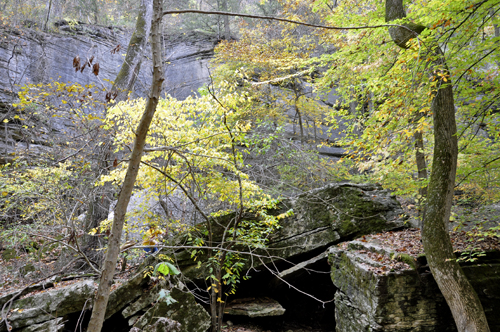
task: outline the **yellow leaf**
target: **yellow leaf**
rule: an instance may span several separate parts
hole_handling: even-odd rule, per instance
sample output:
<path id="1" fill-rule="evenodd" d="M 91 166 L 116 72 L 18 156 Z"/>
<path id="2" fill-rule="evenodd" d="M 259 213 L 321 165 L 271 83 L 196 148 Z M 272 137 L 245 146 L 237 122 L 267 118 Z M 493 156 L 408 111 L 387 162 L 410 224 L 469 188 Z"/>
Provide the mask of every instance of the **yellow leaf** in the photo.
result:
<path id="1" fill-rule="evenodd" d="M 10 121 L 8 119 L 4 119 L 3 121 L 4 123 L 8 123 Z"/>

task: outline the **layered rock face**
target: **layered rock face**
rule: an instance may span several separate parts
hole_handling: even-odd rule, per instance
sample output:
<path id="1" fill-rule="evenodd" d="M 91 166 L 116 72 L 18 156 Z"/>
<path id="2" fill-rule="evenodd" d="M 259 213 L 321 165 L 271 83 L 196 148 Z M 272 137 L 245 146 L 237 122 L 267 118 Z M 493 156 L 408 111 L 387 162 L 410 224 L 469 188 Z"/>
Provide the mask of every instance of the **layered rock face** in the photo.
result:
<path id="1" fill-rule="evenodd" d="M 78 83 L 82 85 L 94 84 L 100 87 L 109 88 L 121 67 L 130 37 L 130 32 L 117 28 L 82 24 L 70 25 L 61 21 L 56 28 L 57 32 L 48 34 L 30 29 L 17 29 L 6 27 L 0 27 L 1 40 L 0 47 L 0 103 L 10 103 L 14 101 L 21 86 L 27 83 L 47 83 L 51 80 Z M 165 58 L 169 63 L 166 67 L 164 90 L 175 98 L 184 99 L 208 81 L 208 61 L 212 56 L 217 40 L 213 37 L 191 33 L 178 36 L 166 36 L 164 48 Z M 146 96 L 151 80 L 151 65 L 147 49 L 135 89 L 136 96 Z M 81 72 L 75 72 L 72 65 L 75 56 L 84 61 L 94 57 L 93 63 L 99 63 L 99 76 L 95 76 L 89 68 Z"/>
<path id="2" fill-rule="evenodd" d="M 447 304 L 431 274 L 425 264 L 425 257 L 420 257 L 417 261 L 407 258 L 410 264 L 401 270 L 391 271 L 392 259 L 389 265 L 381 259 L 382 255 L 394 257 L 394 253 L 387 252 L 381 247 L 372 243 L 368 240 L 352 241 L 346 248 L 334 247 L 329 250 L 329 262 L 332 268 L 331 277 L 333 282 L 338 289 L 335 295 L 335 316 L 337 332 L 359 332 L 363 331 L 380 332 L 428 332 L 457 331 L 453 318 Z M 479 262 L 466 264 L 462 268 L 479 296 L 485 310 L 491 331 L 500 331 L 500 318 L 497 313 L 500 309 L 500 256 L 498 252 L 489 254 Z M 424 262 L 419 268 L 418 261 Z"/>
<path id="3" fill-rule="evenodd" d="M 205 332 L 210 326 L 210 317 L 201 305 L 197 304 L 193 296 L 180 282 L 174 287 L 161 282 L 154 283 L 141 272 L 119 286 L 110 294 L 103 331 L 117 332 L 128 331 L 132 328 L 136 331 L 158 331 L 153 329 L 162 325 L 174 327 L 179 332 Z M 60 285 L 56 287 L 57 282 L 48 282 L 36 288 L 34 293 L 27 292 L 23 298 L 19 299 L 20 294 L 10 294 L 0 298 L 0 307 L 8 321 L 0 320 L 0 331 L 10 331 L 23 332 L 62 331 L 73 330 L 81 325 L 86 325 L 82 317 L 89 316 L 97 286 L 93 280 L 86 280 L 67 285 Z M 160 292 L 170 291 L 174 300 L 170 304 L 160 300 Z"/>
<path id="4" fill-rule="evenodd" d="M 348 240 L 358 236 L 385 231 L 402 227 L 404 222 L 399 217 L 403 212 L 399 203 L 391 192 L 383 189 L 379 185 L 369 184 L 344 183 L 333 183 L 321 188 L 315 189 L 287 200 L 282 203 L 284 210 L 293 209 L 295 215 L 283 221 L 283 226 L 270 240 L 269 247 L 274 249 L 283 248 L 283 257 L 289 257 L 319 248 L 323 246 Z"/>

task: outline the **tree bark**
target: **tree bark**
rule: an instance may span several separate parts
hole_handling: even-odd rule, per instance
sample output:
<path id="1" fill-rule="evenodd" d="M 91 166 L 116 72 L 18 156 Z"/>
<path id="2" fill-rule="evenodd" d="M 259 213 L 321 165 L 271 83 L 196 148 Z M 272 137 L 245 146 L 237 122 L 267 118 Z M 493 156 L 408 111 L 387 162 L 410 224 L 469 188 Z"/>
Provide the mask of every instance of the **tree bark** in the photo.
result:
<path id="1" fill-rule="evenodd" d="M 151 39 L 153 58 L 153 80 L 151 90 L 147 102 L 146 107 L 136 131 L 136 136 L 126 175 L 122 187 L 114 213 L 114 218 L 103 270 L 94 304 L 91 318 L 87 332 L 100 332 L 104 320 L 111 287 L 119 253 L 121 237 L 127 208 L 138 172 L 145 143 L 148 131 L 158 103 L 164 79 L 164 75 L 162 61 L 162 56 L 160 30 L 162 15 L 162 0 L 153 0 L 153 10 Z"/>
<path id="2" fill-rule="evenodd" d="M 433 72 L 432 80 L 437 80 L 438 88 L 433 97 L 431 107 L 434 123 L 434 151 L 433 162 L 428 191 L 428 196 L 422 235 L 423 246 L 430 269 L 452 312 L 458 331 L 463 332 L 490 332 L 483 308 L 477 294 L 470 284 L 457 261 L 454 254 L 448 231 L 448 226 L 455 181 L 458 150 L 454 102 L 452 85 L 443 80 L 443 76 L 436 75 L 437 71 L 449 78 L 449 74 L 443 54 L 438 45 L 432 45 L 433 49 L 428 50 L 434 59 L 430 65 Z M 396 27 L 389 28 L 390 36 L 396 44 L 403 48 L 407 48 L 407 42 L 426 28 L 413 23 L 403 24 L 407 29 Z M 407 17 L 401 0 L 386 0 L 386 22 Z"/>
<path id="3" fill-rule="evenodd" d="M 86 233 L 83 237 L 83 241 L 82 250 L 86 256 L 101 265 L 103 258 L 103 252 L 98 250 L 102 245 L 100 237 L 93 235 L 89 235 L 88 232 L 92 229 L 99 227 L 101 221 L 108 219 L 109 209 L 111 204 L 113 193 L 109 184 L 93 188 L 87 208 L 84 223 L 84 229 Z M 108 161 L 111 149 L 110 144 L 103 144 L 100 146 L 96 146 L 95 149 L 97 150 L 95 164 L 92 170 L 95 176 L 95 180 L 99 179 L 101 175 L 108 172 Z"/>
<path id="4" fill-rule="evenodd" d="M 137 18 L 136 24 L 136 28 L 130 40 L 126 57 L 116 78 L 110 94 L 116 102 L 125 100 L 135 84 L 139 73 L 148 38 L 150 33 L 153 9 L 153 5 L 152 0 L 141 0 L 140 11 Z M 87 213 L 85 223 L 85 229 L 88 230 L 99 226 L 100 222 L 107 219 L 113 194 L 110 186 L 106 185 L 100 188 L 97 194 L 92 195 L 87 208 Z M 105 160 L 110 156 L 109 150 L 110 142 L 110 138 L 106 136 L 102 145 L 98 147 L 97 160 L 97 165 L 93 171 L 97 179 L 109 171 Z M 85 252 L 89 254 L 95 251 L 99 245 L 96 237 L 90 236 L 85 240 Z M 103 260 L 96 258 L 97 262 Z"/>
<path id="5" fill-rule="evenodd" d="M 153 0 L 141 0 L 140 9 L 137 19 L 135 30 L 131 38 L 128 46 L 125 60 L 116 78 L 111 91 L 115 101 L 122 101 L 127 99 L 128 95 L 133 89 L 135 83 L 140 70 L 143 56 L 151 29 L 151 21 L 153 10 Z"/>
<path id="6" fill-rule="evenodd" d="M 500 28 L 497 24 L 493 24 L 494 30 L 494 35 L 495 37 L 499 37 L 500 35 Z M 495 20 L 495 13 L 493 9 L 490 9 L 490 13 L 492 21 L 494 18 Z"/>
<path id="7" fill-rule="evenodd" d="M 422 131 L 417 131 L 414 133 L 415 145 L 415 156 L 417 168 L 418 175 L 418 179 L 425 183 L 428 177 L 427 166 L 424 149 L 424 144 L 423 135 Z M 427 186 L 422 186 L 419 188 L 418 209 L 418 214 L 421 218 L 425 213 L 425 208 L 424 206 L 427 195 Z M 420 225 L 421 230 L 424 225 Z"/>
<path id="8" fill-rule="evenodd" d="M 99 24 L 99 7 L 98 0 L 94 0 L 93 2 L 92 0 L 92 11 L 94 18 L 94 24 Z"/>
<path id="9" fill-rule="evenodd" d="M 46 6 L 47 8 L 47 12 L 46 19 L 44 24 L 43 31 L 47 31 L 47 27 L 50 17 L 51 10 L 52 6 L 52 0 L 48 0 L 48 2 Z"/>
<path id="10" fill-rule="evenodd" d="M 229 22 L 229 17 L 227 16 L 223 16 L 224 30 L 224 38 L 229 41 L 231 37 Z M 221 2 L 221 11 L 227 12 L 228 11 L 227 0 L 220 0 Z"/>

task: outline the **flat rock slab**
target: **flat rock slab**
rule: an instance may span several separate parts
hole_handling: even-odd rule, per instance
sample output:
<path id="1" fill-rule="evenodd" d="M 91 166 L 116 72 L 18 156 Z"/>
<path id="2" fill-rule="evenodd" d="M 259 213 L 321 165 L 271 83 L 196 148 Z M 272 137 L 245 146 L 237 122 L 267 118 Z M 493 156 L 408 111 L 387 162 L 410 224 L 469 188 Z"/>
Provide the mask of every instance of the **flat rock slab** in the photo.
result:
<path id="1" fill-rule="evenodd" d="M 87 304 L 87 309 L 90 307 L 95 289 L 93 280 L 86 280 L 64 287 L 50 289 L 44 292 L 34 294 L 25 298 L 14 301 L 8 316 L 8 320 L 11 326 L 15 329 L 26 327 L 52 320 L 57 317 L 61 317 L 71 313 L 80 312 Z M 0 331 L 6 331 L 5 323 L 0 326 Z"/>
<path id="2" fill-rule="evenodd" d="M 63 317 L 60 317 L 40 324 L 37 324 L 26 327 L 19 331 L 20 332 L 58 332 L 63 331 L 64 327 Z"/>
<path id="3" fill-rule="evenodd" d="M 111 293 L 109 299 L 106 311 L 105 319 L 107 319 L 117 312 L 122 309 L 126 306 L 131 302 L 143 295 L 150 279 L 144 277 L 143 273 L 137 273 L 126 282 L 121 285 L 115 290 Z"/>
<path id="4" fill-rule="evenodd" d="M 267 298 L 251 298 L 239 299 L 232 302 L 227 305 L 224 311 L 225 314 L 231 315 L 235 315 L 252 317 L 282 316 L 285 312 L 285 310 L 275 299 Z"/>
<path id="5" fill-rule="evenodd" d="M 324 187 L 313 190 L 283 201 L 282 206 L 283 212 L 289 209 L 293 209 L 294 215 L 283 220 L 281 228 L 270 238 L 269 247 L 275 249 L 274 254 L 284 258 L 288 258 L 298 254 L 328 246 L 332 244 L 344 241 L 348 238 L 399 228 L 403 226 L 403 221 L 398 217 L 403 213 L 399 203 L 391 192 L 373 184 L 359 184 L 344 182 L 330 184 Z"/>
<path id="6" fill-rule="evenodd" d="M 292 209 L 294 214 L 280 221 L 281 228 L 269 236 L 268 246 L 272 249 L 273 256 L 289 259 L 295 256 L 324 250 L 333 244 L 345 241 L 354 237 L 368 234 L 372 234 L 406 227 L 404 221 L 400 217 L 403 213 L 401 206 L 392 193 L 374 184 L 360 184 L 344 182 L 331 184 L 282 201 L 278 209 L 268 212 L 277 215 Z M 204 280 L 209 273 L 198 266 L 198 262 L 193 259 L 188 251 L 175 253 L 175 257 L 184 275 L 194 280 Z M 226 224 L 234 215 L 228 215 L 218 219 L 212 226 L 214 242 L 222 238 L 222 234 L 225 228 L 220 226 Z M 267 255 L 267 251 L 262 250 L 259 254 Z M 271 259 L 263 259 L 267 263 Z M 249 217 L 256 218 L 251 213 Z M 286 271 L 290 274 L 294 271 Z"/>

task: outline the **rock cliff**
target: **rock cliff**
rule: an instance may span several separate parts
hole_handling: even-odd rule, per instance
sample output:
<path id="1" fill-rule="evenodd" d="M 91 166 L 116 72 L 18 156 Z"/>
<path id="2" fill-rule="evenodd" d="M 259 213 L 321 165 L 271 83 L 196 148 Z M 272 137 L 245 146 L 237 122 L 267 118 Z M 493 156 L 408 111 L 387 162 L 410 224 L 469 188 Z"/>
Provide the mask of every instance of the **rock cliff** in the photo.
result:
<path id="1" fill-rule="evenodd" d="M 108 89 L 116 76 L 124 59 L 131 32 L 123 29 L 83 24 L 71 25 L 63 21 L 55 25 L 53 33 L 46 33 L 27 28 L 19 29 L 4 26 L 0 26 L 0 102 L 9 103 L 14 101 L 21 86 L 27 83 L 46 83 L 52 79 L 57 81 L 78 83 L 82 85 L 92 84 Z M 168 65 L 165 72 L 166 82 L 164 86 L 166 92 L 177 98 L 184 99 L 208 81 L 208 62 L 212 56 L 217 41 L 214 37 L 190 33 L 181 35 L 166 35 L 164 39 L 164 52 Z M 135 86 L 135 95 L 145 96 L 151 81 L 151 64 L 147 49 L 138 81 Z M 93 62 L 100 65 L 99 76 L 94 75 L 89 68 L 81 72 L 75 72 L 72 65 L 74 56 L 79 56 L 82 60 L 94 57 Z"/>

